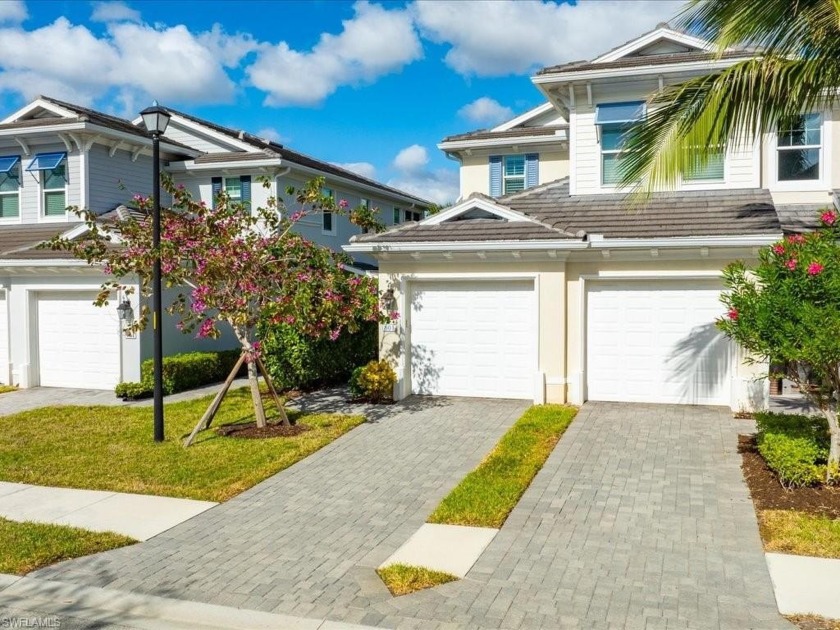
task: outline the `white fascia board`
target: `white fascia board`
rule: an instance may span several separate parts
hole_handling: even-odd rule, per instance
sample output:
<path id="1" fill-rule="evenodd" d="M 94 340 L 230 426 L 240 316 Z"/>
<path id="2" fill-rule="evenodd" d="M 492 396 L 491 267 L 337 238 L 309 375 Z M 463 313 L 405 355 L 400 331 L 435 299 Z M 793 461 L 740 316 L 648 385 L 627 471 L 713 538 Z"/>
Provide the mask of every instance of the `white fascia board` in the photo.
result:
<path id="1" fill-rule="evenodd" d="M 518 116 L 491 129 L 491 131 L 508 131 L 530 120 L 555 109 L 549 101 L 536 107 Z"/>
<path id="2" fill-rule="evenodd" d="M 130 133 L 114 130 L 110 128 L 88 123 L 85 123 L 85 130 L 89 130 L 132 143 L 148 146 L 151 151 L 152 143 L 152 139 L 149 137 L 138 136 Z M 168 143 L 165 138 L 161 138 L 160 143 L 161 148 L 169 153 L 180 154 L 185 154 L 197 157 L 203 153 L 201 151 L 183 146 L 178 146 Z"/>
<path id="3" fill-rule="evenodd" d="M 248 169 L 271 167 L 279 168 L 282 163 L 282 159 L 278 157 L 274 158 L 267 157 L 266 159 L 254 160 L 233 160 L 226 162 L 217 162 L 196 164 L 194 160 L 174 161 L 169 163 L 166 170 L 170 172 L 189 172 L 219 170 Z"/>
<path id="4" fill-rule="evenodd" d="M 18 119 L 38 108 L 42 108 L 52 112 L 60 116 L 71 118 L 76 118 L 77 114 L 71 111 L 47 101 L 39 98 L 13 113 L 2 120 L 0 124 L 6 124 L 18 121 Z"/>
<path id="5" fill-rule="evenodd" d="M 477 208 L 511 222 L 527 222 L 539 224 L 536 220 L 521 213 L 514 211 L 507 207 L 492 201 L 481 198 L 469 198 L 444 211 L 423 220 L 419 224 L 428 225 L 435 225 L 443 223 L 460 215 L 466 212 Z"/>
<path id="6" fill-rule="evenodd" d="M 683 45 L 690 47 L 708 51 L 713 50 L 714 46 L 708 41 L 667 28 L 659 28 L 618 48 L 596 58 L 591 63 L 596 63 L 614 61 L 640 50 L 657 41 L 664 39 Z"/>
<path id="7" fill-rule="evenodd" d="M 361 243 L 345 245 L 341 247 L 345 252 L 373 253 L 449 252 L 492 251 L 532 251 L 555 250 L 579 250 L 588 248 L 587 242 L 571 239 L 566 240 L 520 241 L 473 241 L 431 242 L 397 243 Z"/>
<path id="8" fill-rule="evenodd" d="M 557 129 L 553 135 L 516 137 L 512 137 L 471 140 L 467 140 L 444 142 L 439 143 L 437 147 L 444 151 L 463 150 L 476 148 L 521 145 L 553 144 L 559 141 L 564 142 L 568 139 L 566 129 Z"/>
<path id="9" fill-rule="evenodd" d="M 25 135 L 29 136 L 36 135 L 42 135 L 59 132 L 70 131 L 85 130 L 87 124 L 83 122 L 65 122 L 57 121 L 56 124 L 47 126 L 39 126 L 30 128 L 22 127 L 0 130 L 0 137 L 13 136 L 20 136 Z"/>
<path id="10" fill-rule="evenodd" d="M 576 72 L 562 72 L 540 75 L 531 77 L 532 82 L 539 87 L 541 84 L 564 83 L 619 77 L 624 78 L 634 76 L 644 76 L 680 72 L 705 71 L 709 72 L 730 67 L 756 56 L 745 53 L 743 57 L 724 59 L 712 61 L 700 61 L 688 63 L 683 62 L 677 63 L 646 66 L 635 68 L 615 68 L 592 70 L 587 70 Z"/>
<path id="11" fill-rule="evenodd" d="M 18 260 L 11 259 L 7 260 L 0 260 L 0 269 L 7 267 L 13 268 L 26 267 L 30 267 L 49 268 L 54 267 L 59 268 L 86 267 L 99 266 L 97 265 L 89 265 L 86 261 L 80 260 L 31 259 L 28 260 L 24 259 Z"/>
<path id="12" fill-rule="evenodd" d="M 760 247 L 770 245 L 782 238 L 784 234 L 780 233 L 772 235 L 736 235 L 714 236 L 683 237 L 645 238 L 605 238 L 595 234 L 589 234 L 589 242 L 592 249 L 618 249 L 651 248 L 721 247 Z"/>
<path id="13" fill-rule="evenodd" d="M 340 183 L 351 189 L 355 189 L 375 193 L 378 197 L 386 199 L 390 201 L 395 199 L 404 203 L 410 204 L 410 207 L 426 207 L 430 206 L 432 202 L 386 190 L 378 186 L 363 183 L 355 180 L 301 165 L 286 159 L 285 164 L 291 167 L 292 169 L 324 177 L 325 180 Z"/>

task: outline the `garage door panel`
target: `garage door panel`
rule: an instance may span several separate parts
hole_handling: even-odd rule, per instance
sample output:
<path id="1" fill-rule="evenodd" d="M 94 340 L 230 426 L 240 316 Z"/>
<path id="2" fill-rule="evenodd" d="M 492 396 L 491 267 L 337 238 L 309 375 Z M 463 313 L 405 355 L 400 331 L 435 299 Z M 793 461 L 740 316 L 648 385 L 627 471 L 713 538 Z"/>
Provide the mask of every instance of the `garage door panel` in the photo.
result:
<path id="1" fill-rule="evenodd" d="M 707 404 L 729 404 L 729 377 L 732 364 L 731 344 L 717 329 L 714 322 L 724 311 L 719 299 L 720 287 L 713 281 L 666 281 L 634 282 L 594 283 L 587 293 L 587 393 L 590 400 Z"/>
<path id="2" fill-rule="evenodd" d="M 446 395 L 531 398 L 533 394 L 533 378 L 536 367 L 536 341 L 533 282 L 438 282 L 417 284 L 412 291 L 410 323 L 412 391 L 416 393 Z"/>
<path id="3" fill-rule="evenodd" d="M 120 381 L 120 333 L 118 316 L 115 309 L 94 306 L 95 293 L 59 292 L 37 295 L 37 345 L 40 382 L 42 386 L 98 389 L 111 389 Z"/>

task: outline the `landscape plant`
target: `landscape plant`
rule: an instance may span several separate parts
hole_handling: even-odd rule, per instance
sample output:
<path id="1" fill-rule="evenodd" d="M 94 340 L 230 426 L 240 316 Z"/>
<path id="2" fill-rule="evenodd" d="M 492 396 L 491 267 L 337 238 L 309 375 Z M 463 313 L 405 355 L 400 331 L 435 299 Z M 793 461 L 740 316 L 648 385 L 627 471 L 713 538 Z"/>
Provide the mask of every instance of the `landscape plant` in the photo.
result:
<path id="1" fill-rule="evenodd" d="M 719 328 L 749 353 L 751 361 L 761 361 L 784 366 L 784 376 L 797 385 L 802 393 L 823 415 L 828 424 L 829 445 L 825 478 L 828 483 L 836 478 L 840 469 L 840 428 L 838 424 L 838 399 L 840 395 L 840 213 L 833 209 L 827 209 L 820 214 L 820 227 L 811 233 L 790 235 L 773 245 L 759 250 L 759 263 L 750 269 L 742 262 L 731 263 L 724 271 L 725 291 L 722 298 L 728 313 L 718 321 Z"/>
<path id="2" fill-rule="evenodd" d="M 154 259 L 159 255 L 165 284 L 176 295 L 166 307 L 182 332 L 202 338 L 218 338 L 221 327 L 230 326 L 243 352 L 231 376 L 246 362 L 257 427 L 266 427 L 266 417 L 258 382 L 258 371 L 262 372 L 278 407 L 281 423 L 291 424 L 263 364 L 257 332 L 258 323 L 293 324 L 301 334 L 318 339 L 336 339 L 345 329 L 353 333 L 363 321 L 379 321 L 380 311 L 375 279 L 351 273 L 345 269 L 352 261 L 346 256 L 308 241 L 293 229 L 300 220 L 323 213 L 344 214 L 364 228 L 380 229 L 372 213 L 349 209 L 348 203 L 323 193 L 324 178 L 313 179 L 299 189 L 289 188 L 285 192 L 297 202 L 297 210 L 289 211 L 273 196 L 264 207 L 252 210 L 221 192 L 211 205 L 194 200 L 184 186 L 165 180 L 164 187 L 173 200 L 171 206 L 163 211 L 161 244 L 158 251 L 152 245 L 152 200 L 138 195 L 134 197 L 135 212 L 120 213 L 106 222 L 87 210 L 73 209 L 84 221 L 88 231 L 75 238 L 54 238 L 49 246 L 68 251 L 92 265 L 100 266 L 106 275 L 95 303 L 103 307 L 115 295 L 131 295 L 136 282 L 143 299 L 150 295 Z M 197 431 L 208 426 L 233 378 L 229 378 L 187 442 L 193 439 Z M 143 301 L 136 319 L 128 328 L 136 332 L 148 326 L 150 311 Z"/>

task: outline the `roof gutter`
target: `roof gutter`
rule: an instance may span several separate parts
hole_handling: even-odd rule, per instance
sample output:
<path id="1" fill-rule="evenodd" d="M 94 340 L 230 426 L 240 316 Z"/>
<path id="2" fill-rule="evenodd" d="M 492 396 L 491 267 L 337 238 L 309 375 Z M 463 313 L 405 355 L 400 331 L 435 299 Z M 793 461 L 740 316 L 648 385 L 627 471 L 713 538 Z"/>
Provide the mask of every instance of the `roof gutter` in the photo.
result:
<path id="1" fill-rule="evenodd" d="M 563 72 L 549 72 L 545 74 L 539 74 L 531 77 L 532 82 L 536 85 L 608 78 L 624 78 L 632 76 L 639 76 L 656 75 L 674 72 L 711 71 L 721 68 L 727 68 L 746 60 L 752 59 L 756 55 L 745 55 L 741 57 L 713 61 L 681 62 L 669 64 L 654 65 L 631 68 L 616 67 L 603 69 L 575 71 L 571 70 Z"/>
<path id="2" fill-rule="evenodd" d="M 279 157 L 275 158 L 271 158 L 251 160 L 238 160 L 197 163 L 193 160 L 170 161 L 167 166 L 167 170 L 171 172 L 184 172 L 203 171 L 225 169 L 249 169 L 267 167 L 278 167 L 282 165 L 283 160 Z"/>
<path id="3" fill-rule="evenodd" d="M 588 235 L 590 247 L 594 249 L 619 249 L 652 248 L 720 247 L 760 247 L 773 244 L 783 237 L 782 231 L 776 234 L 711 236 L 651 238 L 642 239 L 638 238 L 605 238 L 601 235 L 593 234 Z"/>
<path id="4" fill-rule="evenodd" d="M 472 140 L 446 141 L 440 143 L 436 146 L 443 151 L 462 150 L 476 148 L 517 145 L 527 145 L 552 144 L 558 141 L 564 142 L 568 140 L 567 134 L 565 130 L 559 130 L 551 135 L 534 136 L 512 137 Z"/>

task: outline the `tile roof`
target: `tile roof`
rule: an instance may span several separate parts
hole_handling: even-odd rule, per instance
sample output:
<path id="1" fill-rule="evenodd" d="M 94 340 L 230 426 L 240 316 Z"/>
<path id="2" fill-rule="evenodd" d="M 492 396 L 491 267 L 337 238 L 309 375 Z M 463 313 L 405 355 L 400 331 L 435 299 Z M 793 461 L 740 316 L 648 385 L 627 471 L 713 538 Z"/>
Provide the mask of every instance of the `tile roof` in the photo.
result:
<path id="1" fill-rule="evenodd" d="M 568 129 L 568 125 L 551 125 L 553 126 L 535 127 L 517 127 L 513 129 L 502 131 L 495 131 L 483 129 L 449 136 L 445 137 L 441 142 L 451 142 L 465 140 L 498 139 L 507 138 L 554 136 L 558 131 Z"/>
<path id="2" fill-rule="evenodd" d="M 0 230 L 0 266 L 3 260 L 30 260 L 71 259 L 75 258 L 70 253 L 62 251 L 55 251 L 48 249 L 39 249 L 38 245 L 79 225 L 79 221 L 72 223 L 3 226 Z"/>
<path id="3" fill-rule="evenodd" d="M 404 224 L 380 234 L 369 234 L 356 236 L 352 239 L 352 243 L 381 242 L 393 243 L 402 242 L 462 242 L 485 241 L 526 241 L 568 239 L 574 237 L 561 231 L 530 221 L 520 221 L 514 222 L 492 219 L 466 219 L 446 222 L 432 225 L 412 222 Z"/>
<path id="4" fill-rule="evenodd" d="M 747 59 L 753 57 L 754 53 L 742 50 L 735 50 L 722 53 L 692 52 L 626 57 L 613 61 L 605 62 L 577 61 L 569 63 L 546 67 L 538 71 L 537 75 L 568 73 L 595 70 L 618 69 L 704 61 L 713 61 L 719 59 L 736 59 L 740 58 Z"/>

